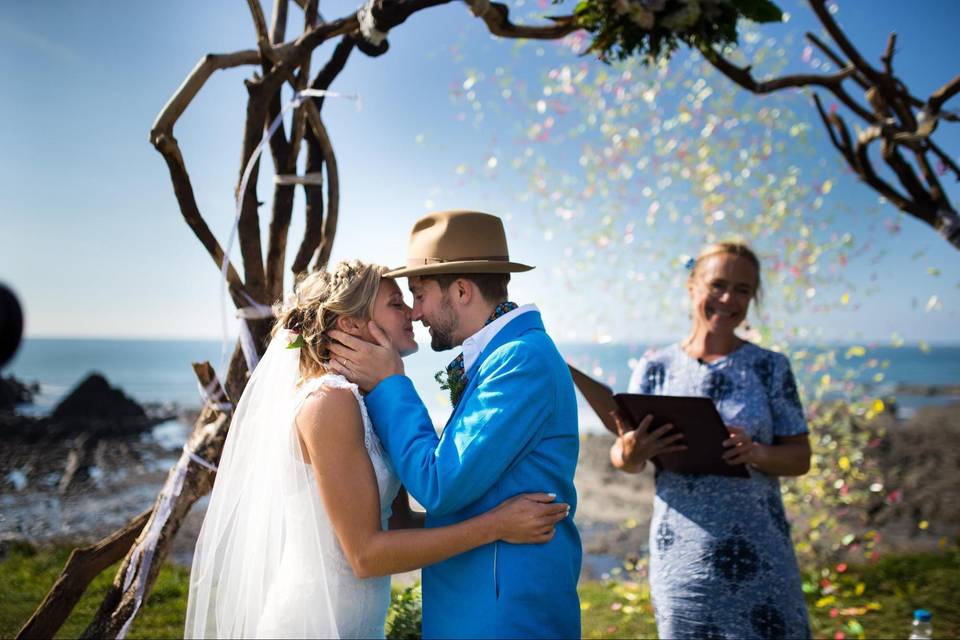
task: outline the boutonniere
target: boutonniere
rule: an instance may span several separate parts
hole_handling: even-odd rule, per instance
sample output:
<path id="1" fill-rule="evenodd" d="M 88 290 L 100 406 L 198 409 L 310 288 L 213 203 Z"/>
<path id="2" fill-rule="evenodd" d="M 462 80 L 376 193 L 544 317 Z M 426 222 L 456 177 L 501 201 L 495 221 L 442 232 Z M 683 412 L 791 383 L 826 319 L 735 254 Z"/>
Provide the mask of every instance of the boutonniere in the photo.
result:
<path id="1" fill-rule="evenodd" d="M 443 370 L 436 372 L 435 379 L 440 385 L 441 390 L 448 390 L 452 406 L 456 407 L 461 397 L 466 386 L 466 377 L 461 369 L 454 369 L 453 371 Z"/>

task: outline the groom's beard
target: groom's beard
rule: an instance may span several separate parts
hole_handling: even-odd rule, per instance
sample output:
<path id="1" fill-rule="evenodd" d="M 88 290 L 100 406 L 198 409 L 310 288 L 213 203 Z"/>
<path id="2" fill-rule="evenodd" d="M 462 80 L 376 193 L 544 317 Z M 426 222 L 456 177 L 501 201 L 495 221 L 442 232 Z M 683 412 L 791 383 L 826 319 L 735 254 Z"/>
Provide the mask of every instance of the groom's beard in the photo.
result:
<path id="1" fill-rule="evenodd" d="M 431 348 L 435 351 L 442 351 L 451 349 L 456 346 L 453 335 L 457 328 L 458 324 L 458 319 L 447 296 L 444 296 L 441 301 L 440 310 L 437 318 L 430 324 L 431 342 Z"/>

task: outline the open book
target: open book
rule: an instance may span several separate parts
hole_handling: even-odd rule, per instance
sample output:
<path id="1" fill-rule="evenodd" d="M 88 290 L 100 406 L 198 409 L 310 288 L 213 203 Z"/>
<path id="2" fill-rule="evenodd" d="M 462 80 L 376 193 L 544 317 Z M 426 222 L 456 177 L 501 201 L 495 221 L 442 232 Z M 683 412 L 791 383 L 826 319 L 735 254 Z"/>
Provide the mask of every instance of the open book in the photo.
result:
<path id="1" fill-rule="evenodd" d="M 676 430 L 684 434 L 685 451 L 662 454 L 651 458 L 658 469 L 687 474 L 706 474 L 749 478 L 749 472 L 745 465 L 730 465 L 721 458 L 725 450 L 722 443 L 730 436 L 711 399 L 702 397 L 667 396 L 619 393 L 615 395 L 610 388 L 570 365 L 574 383 L 608 430 L 617 435 L 616 425 L 609 413 L 617 411 L 630 423 L 637 425 L 648 414 L 654 416 L 650 432 L 667 423 L 673 424 Z"/>

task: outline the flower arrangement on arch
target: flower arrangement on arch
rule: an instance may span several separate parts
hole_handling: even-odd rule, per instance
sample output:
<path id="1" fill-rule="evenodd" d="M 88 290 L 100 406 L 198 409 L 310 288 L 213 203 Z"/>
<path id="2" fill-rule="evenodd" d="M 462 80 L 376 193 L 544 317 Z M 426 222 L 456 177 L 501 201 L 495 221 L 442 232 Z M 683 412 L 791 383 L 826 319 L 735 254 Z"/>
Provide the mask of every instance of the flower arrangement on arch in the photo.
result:
<path id="1" fill-rule="evenodd" d="M 736 44 L 738 40 L 737 23 L 742 18 L 761 23 L 782 21 L 783 15 L 778 6 L 769 0 L 581 0 L 577 5 L 575 11 L 579 24 L 594 36 L 589 51 L 597 53 L 603 61 L 620 60 L 636 55 L 649 64 L 670 56 L 681 42 L 697 49 Z"/>

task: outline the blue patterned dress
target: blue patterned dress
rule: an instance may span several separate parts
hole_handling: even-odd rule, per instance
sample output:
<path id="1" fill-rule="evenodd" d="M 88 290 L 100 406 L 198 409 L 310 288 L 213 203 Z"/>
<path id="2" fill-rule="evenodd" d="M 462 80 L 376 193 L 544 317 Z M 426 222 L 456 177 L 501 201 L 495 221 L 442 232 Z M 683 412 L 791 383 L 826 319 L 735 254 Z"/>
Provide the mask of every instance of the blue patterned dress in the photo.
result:
<path id="1" fill-rule="evenodd" d="M 801 584 L 801 580 L 780 493 L 779 478 L 751 469 L 749 479 L 708 475 L 699 476 L 662 472 L 656 475 L 656 494 L 650 534 L 650 581 L 659 637 L 672 639 L 771 638 L 810 638 L 810 630 Z M 628 389 L 633 393 L 711 397 L 726 425 L 743 427 L 757 443 L 771 444 L 775 436 L 790 436 L 808 433 L 790 363 L 783 355 L 746 343 L 714 363 L 700 364 L 677 344 L 646 354 L 635 369 Z"/>

